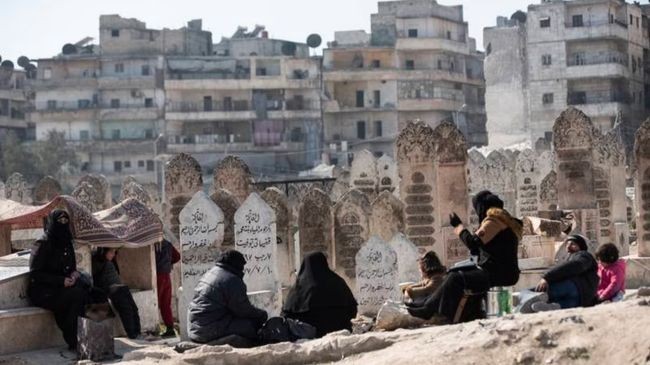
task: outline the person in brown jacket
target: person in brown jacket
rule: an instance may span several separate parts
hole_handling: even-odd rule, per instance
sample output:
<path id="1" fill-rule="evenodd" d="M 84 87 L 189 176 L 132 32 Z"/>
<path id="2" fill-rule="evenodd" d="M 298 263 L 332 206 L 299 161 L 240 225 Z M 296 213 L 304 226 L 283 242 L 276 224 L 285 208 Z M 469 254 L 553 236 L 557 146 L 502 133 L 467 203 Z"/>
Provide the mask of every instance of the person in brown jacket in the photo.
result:
<path id="1" fill-rule="evenodd" d="M 422 279 L 420 282 L 406 286 L 403 290 L 403 293 L 409 303 L 421 303 L 437 289 L 443 281 L 446 271 L 446 267 L 442 265 L 438 257 L 434 251 L 430 251 L 418 259 L 419 268 Z"/>

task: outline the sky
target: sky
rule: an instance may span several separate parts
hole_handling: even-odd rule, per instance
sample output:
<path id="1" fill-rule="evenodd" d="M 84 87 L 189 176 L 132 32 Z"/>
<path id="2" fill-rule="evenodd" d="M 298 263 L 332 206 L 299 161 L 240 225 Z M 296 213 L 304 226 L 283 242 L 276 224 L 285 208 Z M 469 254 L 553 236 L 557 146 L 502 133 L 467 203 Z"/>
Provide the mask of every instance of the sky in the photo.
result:
<path id="1" fill-rule="evenodd" d="M 364 29 L 370 31 L 370 14 L 377 12 L 377 0 L 206 0 L 0 0 L 0 57 L 15 61 L 18 57 L 24 55 L 32 59 L 49 57 L 59 54 L 64 43 L 75 43 L 87 36 L 93 37 L 98 43 L 99 14 L 117 14 L 146 22 L 148 28 L 180 28 L 192 19 L 202 18 L 204 29 L 212 32 L 215 44 L 223 36 L 231 36 L 239 25 L 247 26 L 251 31 L 255 24 L 265 25 L 270 37 L 304 43 L 310 33 L 319 33 L 325 42 L 333 40 L 335 31 Z M 482 49 L 482 31 L 484 27 L 495 25 L 497 15 L 509 16 L 517 10 L 525 10 L 530 1 L 538 4 L 539 0 L 438 0 L 443 5 L 464 5 L 465 20 L 469 22 L 470 36 L 477 39 L 478 48 Z"/>

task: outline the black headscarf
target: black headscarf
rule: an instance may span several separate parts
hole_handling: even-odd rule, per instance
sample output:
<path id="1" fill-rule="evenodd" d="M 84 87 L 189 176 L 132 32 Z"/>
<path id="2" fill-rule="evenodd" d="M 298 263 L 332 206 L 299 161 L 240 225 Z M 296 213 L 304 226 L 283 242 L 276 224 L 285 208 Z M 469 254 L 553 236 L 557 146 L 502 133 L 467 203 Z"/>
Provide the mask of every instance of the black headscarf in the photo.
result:
<path id="1" fill-rule="evenodd" d="M 497 208 L 504 209 L 504 202 L 496 195 L 490 192 L 491 191 L 484 190 L 475 195 L 472 200 L 473 206 L 475 211 L 479 218 L 479 222 L 483 222 L 487 215 L 487 211 L 491 208 Z"/>
<path id="2" fill-rule="evenodd" d="M 584 236 L 577 234 L 573 235 L 571 235 L 567 237 L 566 241 L 572 241 L 576 243 L 579 247 L 581 251 L 588 251 L 588 246 L 586 238 Z"/>
<path id="3" fill-rule="evenodd" d="M 244 268 L 246 261 L 243 255 L 238 251 L 229 249 L 221 252 L 218 256 L 216 265 L 221 267 L 231 272 L 241 278 L 243 278 L 244 274 Z"/>
<path id="4" fill-rule="evenodd" d="M 45 233 L 47 240 L 56 245 L 61 245 L 71 243 L 72 238 L 72 234 L 70 228 L 70 219 L 68 213 L 64 210 L 59 209 L 55 209 L 48 215 L 45 227 Z M 68 223 L 64 224 L 58 222 L 58 218 L 64 217 L 68 218 Z"/>
<path id="5" fill-rule="evenodd" d="M 288 293 L 287 298 L 283 307 L 283 311 L 294 313 L 304 313 L 317 308 L 328 308 L 358 306 L 351 291 L 343 279 L 331 270 L 329 269 L 326 256 L 320 252 L 316 252 L 310 254 L 305 257 L 301 265 L 295 284 Z"/>

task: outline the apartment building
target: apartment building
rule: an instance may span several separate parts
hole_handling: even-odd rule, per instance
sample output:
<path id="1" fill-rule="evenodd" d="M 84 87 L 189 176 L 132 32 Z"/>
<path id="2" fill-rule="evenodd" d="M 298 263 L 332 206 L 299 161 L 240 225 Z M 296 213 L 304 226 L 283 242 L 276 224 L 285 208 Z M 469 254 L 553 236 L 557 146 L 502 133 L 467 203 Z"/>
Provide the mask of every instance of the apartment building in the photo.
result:
<path id="1" fill-rule="evenodd" d="M 409 120 L 420 119 L 434 126 L 444 120 L 453 120 L 465 135 L 470 145 L 479 146 L 487 144 L 486 119 L 484 104 L 483 54 L 477 51 L 475 40 L 468 36 L 468 23 L 463 19 L 463 6 L 443 6 L 432 0 L 414 0 L 410 1 L 386 1 L 378 3 L 378 12 L 371 15 L 371 32 L 359 31 L 336 32 L 334 41 L 329 43 L 323 55 L 324 105 L 324 137 L 333 161 L 345 165 L 347 153 L 367 149 L 378 155 L 393 154 L 393 141 Z"/>
<path id="2" fill-rule="evenodd" d="M 539 138 L 550 140 L 553 123 L 558 114 L 569 106 L 575 106 L 589 115 L 597 128 L 608 131 L 618 119 L 622 122 L 626 141 L 631 145 L 634 132 L 645 117 L 650 106 L 650 89 L 648 84 L 649 40 L 648 18 L 642 6 L 619 0 L 594 0 L 554 1 L 544 0 L 539 4 L 529 5 L 527 13 L 517 12 L 509 19 L 499 17 L 497 26 L 484 29 L 484 43 L 486 51 L 485 70 L 487 85 L 488 130 L 493 141 L 501 146 L 526 140 L 534 143 Z"/>
<path id="3" fill-rule="evenodd" d="M 28 122 L 25 116 L 26 102 L 26 96 L 24 92 L 26 77 L 26 72 L 14 69 L 13 61 L 4 61 L 0 67 L 0 137 L 10 131 L 14 133 L 21 139 L 26 139 L 31 135 Z"/>

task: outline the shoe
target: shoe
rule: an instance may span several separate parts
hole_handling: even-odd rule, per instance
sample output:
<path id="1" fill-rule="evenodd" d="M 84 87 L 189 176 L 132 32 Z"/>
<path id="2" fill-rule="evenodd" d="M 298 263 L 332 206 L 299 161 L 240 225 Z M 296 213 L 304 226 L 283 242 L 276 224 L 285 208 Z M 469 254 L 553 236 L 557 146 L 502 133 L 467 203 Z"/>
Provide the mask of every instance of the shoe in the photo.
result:
<path id="1" fill-rule="evenodd" d="M 176 333 L 173 327 L 166 327 L 166 329 L 165 331 L 160 333 L 160 337 L 165 338 L 176 337 Z"/>
<path id="2" fill-rule="evenodd" d="M 521 313 L 533 313 L 535 312 L 532 308 L 533 305 L 540 302 L 547 303 L 548 301 L 548 297 L 547 293 L 543 292 L 541 292 L 534 296 L 527 298 L 522 302 L 520 307 L 518 308 L 518 312 Z"/>
<path id="3" fill-rule="evenodd" d="M 531 308 L 534 313 L 541 312 L 557 310 L 561 309 L 561 306 L 557 303 L 538 302 L 532 304 Z"/>

